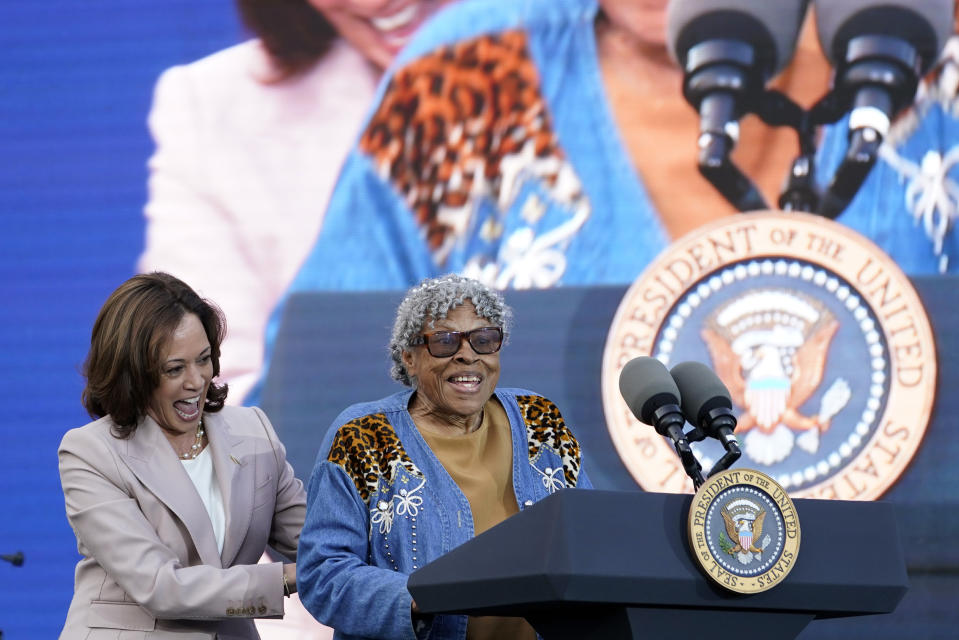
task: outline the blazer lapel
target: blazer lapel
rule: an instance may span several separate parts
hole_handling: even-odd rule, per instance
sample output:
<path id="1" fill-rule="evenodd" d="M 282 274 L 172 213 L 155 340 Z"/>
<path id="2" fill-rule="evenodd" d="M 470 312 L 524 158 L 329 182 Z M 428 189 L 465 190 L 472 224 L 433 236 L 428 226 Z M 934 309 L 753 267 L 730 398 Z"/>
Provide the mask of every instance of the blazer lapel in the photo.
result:
<path id="1" fill-rule="evenodd" d="M 140 481 L 184 523 L 203 564 L 221 567 L 220 556 L 209 515 L 192 482 L 162 431 L 153 419 L 147 416 L 126 442 L 126 451 L 121 451 L 120 456 Z"/>
<path id="2" fill-rule="evenodd" d="M 252 513 L 255 472 L 254 457 L 255 440 L 241 437 L 234 434 L 227 420 L 220 413 L 206 415 L 204 418 L 216 475 L 222 493 L 226 514 L 226 532 L 221 560 L 224 567 L 231 566 L 249 529 Z"/>

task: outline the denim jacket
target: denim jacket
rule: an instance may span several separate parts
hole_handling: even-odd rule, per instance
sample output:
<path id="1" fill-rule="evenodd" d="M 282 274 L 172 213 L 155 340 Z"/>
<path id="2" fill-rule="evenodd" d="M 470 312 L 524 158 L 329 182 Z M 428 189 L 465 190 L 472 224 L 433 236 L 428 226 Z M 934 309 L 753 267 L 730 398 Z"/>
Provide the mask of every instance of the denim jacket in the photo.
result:
<path id="1" fill-rule="evenodd" d="M 418 432 L 407 409 L 412 391 L 408 390 L 377 401 L 353 405 L 340 414 L 325 437 L 309 482 L 307 518 L 300 539 L 297 570 L 300 599 L 315 618 L 336 629 L 336 638 L 376 638 L 460 640 L 466 637 L 467 616 L 437 615 L 413 628 L 408 575 L 473 537 L 473 522 L 469 502 Z M 528 390 L 503 388 L 494 393 L 509 417 L 512 436 L 514 493 L 521 510 L 565 487 L 592 487 L 581 466 L 580 448 L 554 403 Z"/>

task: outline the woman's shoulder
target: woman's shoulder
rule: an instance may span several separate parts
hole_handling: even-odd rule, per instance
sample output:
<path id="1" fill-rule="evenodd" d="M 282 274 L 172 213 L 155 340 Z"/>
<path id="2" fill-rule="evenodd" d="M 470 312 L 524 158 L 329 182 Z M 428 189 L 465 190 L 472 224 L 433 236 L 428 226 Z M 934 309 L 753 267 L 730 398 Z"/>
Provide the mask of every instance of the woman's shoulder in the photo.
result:
<path id="1" fill-rule="evenodd" d="M 330 450 L 335 444 L 346 440 L 358 442 L 371 442 L 382 438 L 392 439 L 397 438 L 391 417 L 406 411 L 411 390 L 405 390 L 376 400 L 356 403 L 347 407 L 330 424 L 324 437 L 320 449 L 325 452 Z"/>
<path id="2" fill-rule="evenodd" d="M 504 3 L 500 0 L 464 0 L 445 7 L 421 28 L 408 46 L 397 58 L 397 66 L 401 66 L 443 47 L 512 30 L 521 29 L 529 33 L 536 33 L 542 30 L 553 31 L 563 25 L 576 23 L 584 19 L 592 20 L 597 9 L 597 0 L 528 0 Z"/>
<path id="3" fill-rule="evenodd" d="M 270 95 L 269 86 L 261 82 L 260 78 L 268 75 L 269 60 L 260 43 L 254 39 L 217 52 L 196 61 L 169 67 L 161 73 L 155 85 L 150 120 L 153 127 L 161 126 L 169 120 L 176 129 L 181 129 L 189 123 L 190 127 L 205 126 L 215 130 L 227 114 L 230 107 L 242 106 L 252 102 L 258 105 Z"/>
<path id="4" fill-rule="evenodd" d="M 373 97 L 378 74 L 353 47 L 340 40 L 335 41 L 329 52 L 311 68 L 288 78 L 278 79 L 277 71 L 260 40 L 249 40 L 190 63 L 170 67 L 160 75 L 154 91 L 153 110 L 154 120 L 169 114 L 179 114 L 194 124 L 212 132 L 223 130 L 231 135 L 244 131 L 256 134 L 272 131 L 271 127 L 281 124 L 288 129 L 291 121 L 314 124 L 336 116 L 335 106 L 345 104 L 351 109 L 363 110 Z"/>
<path id="5" fill-rule="evenodd" d="M 60 449 L 71 446 L 84 445 L 91 445 L 95 443 L 108 442 L 107 438 L 115 438 L 114 431 L 115 424 L 109 416 L 105 416 L 88 423 L 80 427 L 73 428 L 66 432 L 61 440 Z"/>
<path id="6" fill-rule="evenodd" d="M 548 432 L 558 432 L 569 433 L 569 429 L 559 407 L 549 398 L 531 390 L 520 388 L 498 388 L 496 394 L 501 403 L 508 403 L 516 405 L 529 433 Z"/>
<path id="7" fill-rule="evenodd" d="M 214 52 L 190 63 L 175 65 L 165 70 L 161 77 L 176 76 L 190 77 L 199 86 L 229 85 L 241 80 L 253 81 L 262 74 L 268 74 L 271 69 L 269 57 L 261 42 L 255 38 Z"/>
<path id="8" fill-rule="evenodd" d="M 351 405 L 342 411 L 334 420 L 330 427 L 330 431 L 337 431 L 348 425 L 356 425 L 368 422 L 372 416 L 384 416 L 384 421 L 389 421 L 388 415 L 406 411 L 411 390 L 404 390 L 376 400 L 362 402 Z"/>
<path id="9" fill-rule="evenodd" d="M 517 402 L 524 403 L 532 402 L 554 404 L 547 397 L 536 391 L 525 388 L 511 387 L 500 387 L 496 389 L 496 394 L 502 402 L 505 399 L 512 399 Z"/>
<path id="10" fill-rule="evenodd" d="M 110 416 L 105 416 L 80 427 L 74 428 L 66 432 L 62 438 L 57 451 L 62 463 L 66 454 L 85 460 L 90 464 L 98 465 L 102 463 L 113 465 L 107 461 L 115 459 L 118 454 L 122 453 L 128 440 L 120 437 L 116 431 L 116 425 Z"/>
<path id="11" fill-rule="evenodd" d="M 261 408 L 254 406 L 225 405 L 218 411 L 214 413 L 208 413 L 204 415 L 204 424 L 211 428 L 225 427 L 236 435 L 264 435 L 264 427 L 269 424 L 272 430 L 268 416 Z"/>
<path id="12" fill-rule="evenodd" d="M 264 410 L 258 406 L 250 406 L 226 404 L 215 414 L 210 415 L 214 415 L 218 414 L 223 416 L 251 418 L 256 416 L 265 415 Z"/>

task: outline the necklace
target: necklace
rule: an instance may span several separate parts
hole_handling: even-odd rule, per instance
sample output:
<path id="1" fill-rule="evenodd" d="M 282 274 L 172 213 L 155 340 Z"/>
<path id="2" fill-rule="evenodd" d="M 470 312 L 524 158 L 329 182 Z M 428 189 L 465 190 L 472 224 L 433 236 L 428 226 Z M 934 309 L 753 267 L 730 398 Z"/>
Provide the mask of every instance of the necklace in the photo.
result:
<path id="1" fill-rule="evenodd" d="M 195 440 L 191 447 L 190 451 L 179 455 L 182 460 L 191 460 L 196 458 L 201 451 L 203 438 L 205 434 L 202 424 L 202 418 L 198 423 Z"/>

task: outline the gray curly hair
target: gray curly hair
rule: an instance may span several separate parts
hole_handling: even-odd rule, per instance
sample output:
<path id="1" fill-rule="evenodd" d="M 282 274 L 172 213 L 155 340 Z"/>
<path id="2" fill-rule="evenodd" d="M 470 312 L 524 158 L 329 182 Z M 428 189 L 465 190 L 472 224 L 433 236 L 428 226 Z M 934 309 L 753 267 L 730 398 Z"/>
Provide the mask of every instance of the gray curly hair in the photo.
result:
<path id="1" fill-rule="evenodd" d="M 478 281 L 455 274 L 450 274 L 430 279 L 425 279 L 408 291 L 397 310 L 389 346 L 392 361 L 391 377 L 407 386 L 414 386 L 402 358 L 403 353 L 411 347 L 411 341 L 422 332 L 428 321 L 431 328 L 436 320 L 446 318 L 449 311 L 469 300 L 474 305 L 477 314 L 503 330 L 505 344 L 509 335 L 513 314 L 502 295 Z"/>

